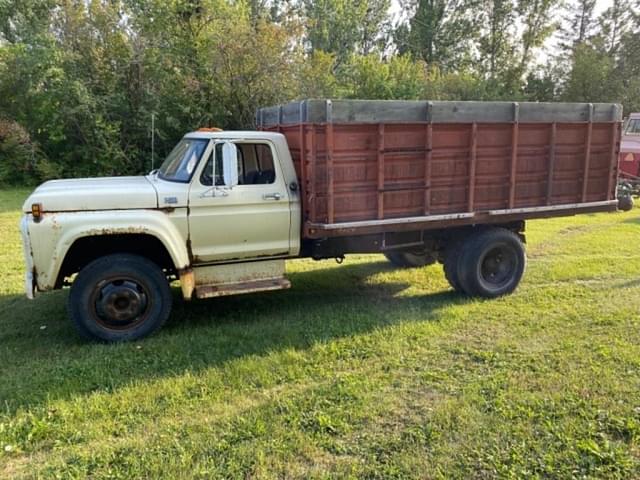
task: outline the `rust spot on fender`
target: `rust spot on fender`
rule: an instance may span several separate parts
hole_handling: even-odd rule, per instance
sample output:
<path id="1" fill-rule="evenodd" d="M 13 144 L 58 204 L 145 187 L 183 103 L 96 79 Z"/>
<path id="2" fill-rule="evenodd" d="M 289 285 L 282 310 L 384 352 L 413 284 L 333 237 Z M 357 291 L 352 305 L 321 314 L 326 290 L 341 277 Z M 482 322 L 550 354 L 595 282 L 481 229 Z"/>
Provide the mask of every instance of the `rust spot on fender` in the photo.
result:
<path id="1" fill-rule="evenodd" d="M 127 227 L 121 227 L 111 228 L 109 227 L 92 229 L 84 232 L 88 236 L 110 235 L 123 234 L 152 234 L 147 228 L 140 226 L 129 226 Z"/>
<path id="2" fill-rule="evenodd" d="M 51 227 L 54 231 L 58 231 L 61 230 L 62 226 L 59 224 L 58 219 L 56 214 L 50 214 L 48 216 L 51 222 Z"/>

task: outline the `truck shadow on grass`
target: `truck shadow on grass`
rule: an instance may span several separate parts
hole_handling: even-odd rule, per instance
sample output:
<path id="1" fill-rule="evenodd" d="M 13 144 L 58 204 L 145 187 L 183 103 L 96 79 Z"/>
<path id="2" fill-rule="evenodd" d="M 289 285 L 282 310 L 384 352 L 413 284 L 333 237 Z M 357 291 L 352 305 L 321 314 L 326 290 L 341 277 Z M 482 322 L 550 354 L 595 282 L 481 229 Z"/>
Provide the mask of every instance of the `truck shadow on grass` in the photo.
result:
<path id="1" fill-rule="evenodd" d="M 319 343 L 368 332 L 375 329 L 410 321 L 438 321 L 442 307 L 470 301 L 450 290 L 409 296 L 397 295 L 412 284 L 392 278 L 396 275 L 386 262 L 374 262 L 289 274 L 294 288 L 288 291 L 255 294 L 190 302 L 183 302 L 176 287 L 174 309 L 168 324 L 157 334 L 140 342 L 112 345 L 97 344 L 84 341 L 76 333 L 66 315 L 67 292 L 58 292 L 39 296 L 35 302 L 28 302 L 20 295 L 0 296 L 0 356 L 4 363 L 0 371 L 0 402 L 6 411 L 40 404 L 48 400 L 65 399 L 98 391 L 111 391 L 133 381 L 157 379 L 180 374 L 186 371 L 195 372 L 249 355 L 260 355 L 285 349 L 305 349 Z M 371 283 L 371 277 L 389 272 L 392 277 Z M 427 276 L 442 274 L 435 265 Z"/>

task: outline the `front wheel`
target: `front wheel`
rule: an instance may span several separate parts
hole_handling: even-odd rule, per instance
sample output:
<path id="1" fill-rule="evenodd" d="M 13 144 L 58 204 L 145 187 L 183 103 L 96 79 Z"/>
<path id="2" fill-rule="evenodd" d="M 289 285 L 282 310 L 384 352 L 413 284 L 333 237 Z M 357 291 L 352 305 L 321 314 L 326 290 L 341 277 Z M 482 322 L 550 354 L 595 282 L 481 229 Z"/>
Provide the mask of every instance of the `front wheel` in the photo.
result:
<path id="1" fill-rule="evenodd" d="M 492 298 L 511 293 L 516 289 L 523 275 L 526 265 L 526 258 L 523 244 L 517 234 L 502 228 L 491 228 L 474 234 L 462 244 L 457 264 L 457 280 L 463 291 L 469 295 Z"/>
<path id="2" fill-rule="evenodd" d="M 165 323 L 171 310 L 172 298 L 168 282 L 162 271 L 156 264 L 141 256 L 126 254 L 115 254 L 99 258 L 83 268 L 73 282 L 68 300 L 68 308 L 71 319 L 80 334 L 86 338 L 107 342 L 115 342 L 136 340 L 151 334 Z"/>

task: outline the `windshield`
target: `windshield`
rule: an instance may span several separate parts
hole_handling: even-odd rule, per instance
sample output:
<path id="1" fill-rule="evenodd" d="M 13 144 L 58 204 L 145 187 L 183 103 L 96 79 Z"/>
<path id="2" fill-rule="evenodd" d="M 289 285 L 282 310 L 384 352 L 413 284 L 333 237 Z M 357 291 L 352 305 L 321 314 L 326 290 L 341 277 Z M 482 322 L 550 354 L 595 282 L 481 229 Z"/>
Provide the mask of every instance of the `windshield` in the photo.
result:
<path id="1" fill-rule="evenodd" d="M 158 171 L 159 177 L 165 180 L 188 183 L 209 141 L 208 139 L 197 139 L 183 138 L 174 148 L 167 157 Z"/>

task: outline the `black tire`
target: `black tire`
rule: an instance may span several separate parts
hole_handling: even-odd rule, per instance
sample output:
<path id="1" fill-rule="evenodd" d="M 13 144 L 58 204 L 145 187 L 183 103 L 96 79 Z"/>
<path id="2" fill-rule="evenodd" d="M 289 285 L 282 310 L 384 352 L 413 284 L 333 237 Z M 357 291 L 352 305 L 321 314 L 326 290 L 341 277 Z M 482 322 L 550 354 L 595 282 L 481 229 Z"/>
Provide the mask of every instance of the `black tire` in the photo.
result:
<path id="1" fill-rule="evenodd" d="M 634 201 L 631 195 L 627 194 L 622 196 L 618 197 L 618 209 L 622 211 L 628 211 L 632 210 L 634 205 Z"/>
<path id="2" fill-rule="evenodd" d="M 443 259 L 443 268 L 445 276 L 451 287 L 457 292 L 464 292 L 460 284 L 457 271 L 458 267 L 458 262 L 460 254 L 460 247 L 459 243 L 455 243 L 445 249 Z"/>
<path id="3" fill-rule="evenodd" d="M 502 228 L 492 228 L 477 232 L 465 240 L 461 247 L 457 265 L 457 279 L 462 290 L 469 295 L 487 298 L 493 298 L 511 293 L 516 289 L 524 273 L 526 266 L 526 257 L 523 244 L 517 234 Z"/>
<path id="4" fill-rule="evenodd" d="M 80 271 L 72 285 L 68 300 L 68 309 L 70 317 L 78 331 L 84 338 L 106 342 L 117 342 L 137 340 L 149 335 L 159 329 L 167 320 L 171 310 L 172 298 L 169 284 L 161 269 L 154 263 L 144 257 L 128 254 L 116 254 L 102 257 L 90 263 Z"/>
<path id="5" fill-rule="evenodd" d="M 430 265 L 436 262 L 436 257 L 429 252 L 385 252 L 384 255 L 394 266 L 401 268 L 418 268 Z"/>

